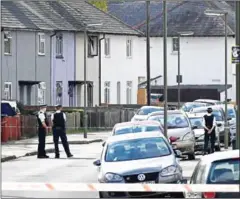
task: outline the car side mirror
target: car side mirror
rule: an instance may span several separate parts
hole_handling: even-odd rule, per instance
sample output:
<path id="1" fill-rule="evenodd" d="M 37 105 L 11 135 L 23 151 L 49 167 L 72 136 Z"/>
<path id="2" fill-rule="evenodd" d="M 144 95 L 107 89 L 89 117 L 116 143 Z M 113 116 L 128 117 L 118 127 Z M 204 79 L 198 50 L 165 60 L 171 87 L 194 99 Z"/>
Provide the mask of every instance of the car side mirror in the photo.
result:
<path id="1" fill-rule="evenodd" d="M 198 126 L 192 126 L 192 130 L 194 130 L 198 128 Z"/>
<path id="2" fill-rule="evenodd" d="M 229 121 L 233 119 L 230 117 L 227 118 L 228 122 Z"/>
<path id="3" fill-rule="evenodd" d="M 93 163 L 93 165 L 97 166 L 101 166 L 101 161 L 99 160 L 95 160 Z"/>
<path id="4" fill-rule="evenodd" d="M 182 179 L 181 182 L 181 184 L 188 184 L 188 180 L 186 179 Z"/>
<path id="5" fill-rule="evenodd" d="M 102 145 L 102 147 L 104 147 L 106 143 L 107 142 L 103 142 Z"/>
<path id="6" fill-rule="evenodd" d="M 182 154 L 180 150 L 174 149 L 175 156 L 178 158 L 181 158 L 182 156 Z"/>
<path id="7" fill-rule="evenodd" d="M 218 123 L 217 126 L 220 127 L 223 125 L 220 123 Z"/>

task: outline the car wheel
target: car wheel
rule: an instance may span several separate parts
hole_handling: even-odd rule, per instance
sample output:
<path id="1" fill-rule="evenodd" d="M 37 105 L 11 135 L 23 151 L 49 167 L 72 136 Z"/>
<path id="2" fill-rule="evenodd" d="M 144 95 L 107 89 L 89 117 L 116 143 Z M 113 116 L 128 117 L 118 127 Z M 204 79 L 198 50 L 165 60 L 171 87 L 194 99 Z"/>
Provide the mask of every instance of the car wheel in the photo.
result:
<path id="1" fill-rule="evenodd" d="M 176 193 L 172 193 L 171 196 L 173 198 L 184 198 L 184 194 L 181 192 L 174 192 Z"/>
<path id="2" fill-rule="evenodd" d="M 219 145 L 215 147 L 215 151 L 221 151 L 220 143 Z"/>
<path id="3" fill-rule="evenodd" d="M 195 160 L 195 153 L 191 154 L 189 154 L 188 157 L 189 160 Z"/>
<path id="4" fill-rule="evenodd" d="M 103 192 L 99 192 L 99 198 L 104 198 L 104 197 L 102 193 Z"/>

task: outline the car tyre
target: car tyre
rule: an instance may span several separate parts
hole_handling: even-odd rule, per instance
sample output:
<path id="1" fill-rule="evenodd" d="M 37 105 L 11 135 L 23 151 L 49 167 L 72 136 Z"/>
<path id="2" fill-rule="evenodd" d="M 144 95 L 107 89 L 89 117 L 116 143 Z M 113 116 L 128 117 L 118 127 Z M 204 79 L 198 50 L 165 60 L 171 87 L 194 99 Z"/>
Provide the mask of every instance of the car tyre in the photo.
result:
<path id="1" fill-rule="evenodd" d="M 184 198 L 184 193 L 180 192 L 174 192 L 176 193 L 172 193 L 171 196 L 173 198 Z"/>
<path id="2" fill-rule="evenodd" d="M 189 160 L 195 160 L 195 153 L 191 153 L 193 154 L 189 154 L 188 157 Z"/>

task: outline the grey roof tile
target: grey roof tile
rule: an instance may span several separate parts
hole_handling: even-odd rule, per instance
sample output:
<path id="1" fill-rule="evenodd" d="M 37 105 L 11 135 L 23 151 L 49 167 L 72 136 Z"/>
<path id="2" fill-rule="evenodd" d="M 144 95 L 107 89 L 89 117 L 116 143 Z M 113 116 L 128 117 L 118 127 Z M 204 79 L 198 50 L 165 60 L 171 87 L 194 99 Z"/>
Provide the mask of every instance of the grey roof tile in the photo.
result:
<path id="1" fill-rule="evenodd" d="M 228 17 L 228 35 L 234 35 L 235 27 L 235 21 L 234 12 L 225 1 L 213 1 L 209 2 L 203 1 L 185 1 L 181 2 L 167 2 L 168 12 L 168 35 L 171 36 L 176 35 L 177 32 L 184 31 L 193 31 L 195 36 L 224 36 L 224 19 L 220 17 L 210 17 L 205 15 L 204 12 L 207 9 L 216 9 L 227 10 L 229 14 Z M 145 2 L 138 2 L 116 3 L 111 2 L 108 7 L 109 12 L 125 22 L 126 23 L 142 31 L 142 32 L 146 32 L 146 7 Z M 163 36 L 163 23 L 162 2 L 151 2 L 150 9 L 151 22 L 150 23 L 150 36 Z"/>
<path id="2" fill-rule="evenodd" d="M 102 26 L 88 27 L 89 31 L 102 33 L 117 34 L 139 35 L 141 33 L 135 30 L 122 22 L 116 17 L 102 11 L 98 9 L 92 5 L 86 2 L 82 1 L 65 1 L 61 0 L 57 1 L 30 1 L 3 1 L 1 6 L 2 12 L 2 27 L 23 28 L 31 29 L 54 30 L 81 31 L 83 31 L 84 27 L 88 24 L 97 24 L 102 23 Z"/>

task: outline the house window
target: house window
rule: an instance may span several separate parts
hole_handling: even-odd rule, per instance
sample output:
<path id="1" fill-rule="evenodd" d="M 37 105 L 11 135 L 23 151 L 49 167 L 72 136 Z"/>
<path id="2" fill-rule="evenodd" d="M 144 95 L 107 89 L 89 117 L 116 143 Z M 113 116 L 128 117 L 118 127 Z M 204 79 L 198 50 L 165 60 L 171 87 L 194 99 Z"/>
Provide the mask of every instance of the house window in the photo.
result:
<path id="1" fill-rule="evenodd" d="M 41 55 L 45 55 L 45 34 L 43 33 L 38 33 L 38 54 Z"/>
<path id="2" fill-rule="evenodd" d="M 132 81 L 127 81 L 126 97 L 126 104 L 131 104 L 132 102 Z"/>
<path id="3" fill-rule="evenodd" d="M 127 39 L 126 46 L 126 56 L 129 58 L 133 57 L 132 56 L 132 40 L 131 39 Z"/>
<path id="4" fill-rule="evenodd" d="M 172 39 L 172 51 L 174 52 L 178 52 L 179 48 L 179 38 L 177 37 L 173 38 Z"/>
<path id="5" fill-rule="evenodd" d="M 93 56 L 97 56 L 98 54 L 98 37 L 96 36 L 88 36 L 88 56 L 93 57 Z"/>
<path id="6" fill-rule="evenodd" d="M 7 100 L 11 100 L 12 98 L 12 82 L 4 82 L 4 98 Z"/>
<path id="7" fill-rule="evenodd" d="M 121 82 L 117 82 L 117 104 L 121 104 Z"/>
<path id="8" fill-rule="evenodd" d="M 11 55 L 12 51 L 12 37 L 10 33 L 11 32 L 4 32 L 4 54 L 7 55 Z"/>
<path id="9" fill-rule="evenodd" d="M 105 56 L 110 56 L 110 38 L 105 38 Z"/>
<path id="10" fill-rule="evenodd" d="M 63 55 L 63 38 L 62 34 L 58 34 L 56 37 L 56 57 L 62 57 Z"/>
<path id="11" fill-rule="evenodd" d="M 107 80 L 104 84 L 104 103 L 109 104 L 110 102 L 110 82 L 108 81 Z"/>
<path id="12" fill-rule="evenodd" d="M 61 81 L 57 81 L 56 84 L 56 104 L 61 104 L 62 106 L 63 100 L 62 98 L 63 94 L 63 82 Z"/>

